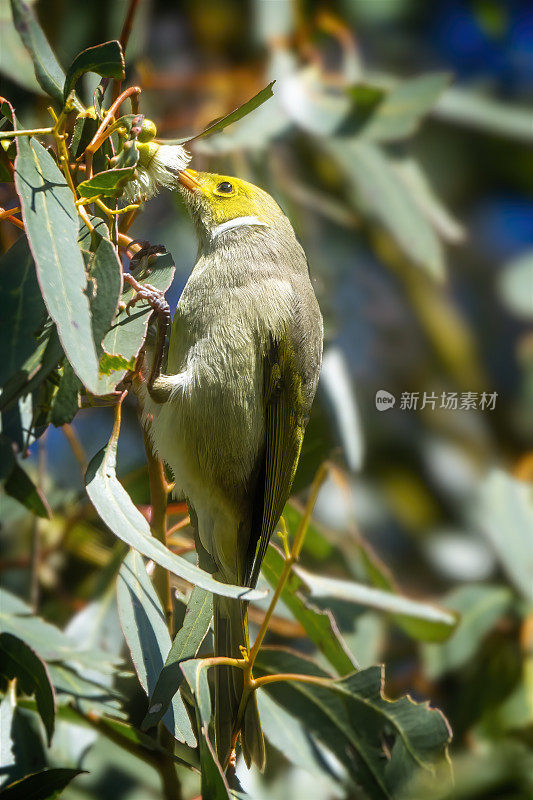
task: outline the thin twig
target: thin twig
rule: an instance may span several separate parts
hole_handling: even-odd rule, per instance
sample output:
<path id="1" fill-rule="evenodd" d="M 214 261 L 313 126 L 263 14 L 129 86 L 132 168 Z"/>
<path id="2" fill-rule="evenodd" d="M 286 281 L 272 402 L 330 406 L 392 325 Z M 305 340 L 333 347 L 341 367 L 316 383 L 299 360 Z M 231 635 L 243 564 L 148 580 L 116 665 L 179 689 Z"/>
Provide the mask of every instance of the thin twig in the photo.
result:
<path id="1" fill-rule="evenodd" d="M 84 477 L 88 462 L 87 455 L 75 430 L 70 423 L 65 423 L 62 427 L 63 432 L 69 443 L 75 457 L 82 471 L 82 475 Z"/>
<path id="2" fill-rule="evenodd" d="M 130 0 L 128 10 L 123 25 L 119 41 L 125 58 L 126 51 L 133 25 L 135 14 L 139 4 L 139 0 Z M 114 100 L 120 95 L 121 79 L 116 79 L 113 83 L 112 101 Z"/>
<path id="3" fill-rule="evenodd" d="M 162 462 L 154 455 L 151 444 L 146 432 L 144 432 L 144 440 L 148 466 L 151 505 L 152 509 L 150 524 L 152 535 L 166 546 L 166 507 L 169 490 L 165 476 Z M 170 589 L 169 572 L 163 567 L 156 564 L 154 574 L 154 585 L 164 610 L 168 628 L 172 637 L 173 631 L 172 621 L 173 611 L 172 599 Z"/>

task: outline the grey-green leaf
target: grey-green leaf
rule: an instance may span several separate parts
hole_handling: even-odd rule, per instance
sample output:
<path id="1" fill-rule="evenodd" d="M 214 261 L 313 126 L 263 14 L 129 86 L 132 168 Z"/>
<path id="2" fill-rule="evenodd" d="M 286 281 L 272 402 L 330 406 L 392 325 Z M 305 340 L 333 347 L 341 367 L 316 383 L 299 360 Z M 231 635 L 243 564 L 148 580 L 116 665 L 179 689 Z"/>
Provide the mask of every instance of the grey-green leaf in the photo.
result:
<path id="1" fill-rule="evenodd" d="M 178 139 L 168 140 L 164 140 L 164 144 L 183 144 L 191 141 L 218 133 L 228 126 L 241 119 L 249 114 L 269 99 L 273 94 L 274 80 L 263 89 L 246 102 L 225 116 L 215 121 L 200 133 L 194 136 Z"/>
<path id="2" fill-rule="evenodd" d="M 84 773 L 86 771 L 72 768 L 50 768 L 28 775 L 8 786 L 2 791 L 2 800 L 55 800 L 59 795 L 77 775 Z"/>
<path id="3" fill-rule="evenodd" d="M 435 279 L 442 281 L 445 274 L 444 258 L 441 244 L 433 228 L 420 209 L 408 188 L 395 171 L 392 163 L 383 151 L 372 143 L 361 139 L 347 139 L 335 138 L 324 145 L 342 169 L 354 207 L 362 210 L 384 226 L 407 257 Z"/>
<path id="4" fill-rule="evenodd" d="M 441 641 L 450 636 L 457 624 L 457 616 L 453 613 L 429 604 L 409 599 L 403 596 L 352 581 L 333 578 L 312 574 L 303 568 L 295 566 L 294 571 L 301 581 L 301 585 L 306 587 L 313 598 L 333 598 L 365 607 L 380 610 L 391 614 L 415 636 L 430 641 Z"/>
<path id="5" fill-rule="evenodd" d="M 81 76 L 87 72 L 92 72 L 102 76 L 122 80 L 125 76 L 124 58 L 120 41 L 112 40 L 86 49 L 78 54 L 68 69 L 64 85 L 63 97 L 65 102 Z"/>
<path id="6" fill-rule="evenodd" d="M 501 617 L 513 607 L 513 593 L 508 587 L 483 584 L 461 586 L 448 594 L 446 598 L 446 605 L 460 614 L 459 624 L 451 637 L 445 643 L 423 645 L 422 652 L 426 675 L 432 680 L 437 680 L 445 673 L 460 669 L 473 657 L 485 637 Z"/>
<path id="7" fill-rule="evenodd" d="M 1 673 L 9 679 L 17 678 L 18 686 L 24 693 L 35 696 L 38 711 L 45 727 L 49 746 L 53 735 L 55 716 L 55 701 L 54 692 L 47 669 L 45 664 L 29 646 L 19 638 L 9 633 L 1 633 L 0 637 Z"/>
<path id="8" fill-rule="evenodd" d="M 117 595 L 119 614 L 122 627 L 140 683 L 149 697 L 152 693 L 171 647 L 171 641 L 164 614 L 156 592 L 146 570 L 142 557 L 132 549 L 121 566 L 117 583 Z M 196 746 L 196 741 L 187 712 L 180 694 L 176 693 L 162 718 L 164 723 L 173 736 L 180 741 L 192 746 Z"/>
<path id="9" fill-rule="evenodd" d="M 74 370 L 89 391 L 98 394 L 98 360 L 92 337 L 92 329 L 89 302 L 86 292 L 87 281 L 83 259 L 77 243 L 78 217 L 73 196 L 63 176 L 51 156 L 35 138 L 17 137 L 18 154 L 15 164 L 15 183 L 21 202 L 22 212 L 42 294 L 49 313 L 56 324 L 63 349 Z"/>
<path id="10" fill-rule="evenodd" d="M 533 492 L 530 484 L 519 480 L 501 470 L 493 470 L 484 481 L 480 488 L 473 514 L 474 518 L 492 544 L 505 571 L 514 585 L 531 604 L 533 600 Z"/>
<path id="11" fill-rule="evenodd" d="M 321 610 L 308 603 L 302 593 L 307 590 L 304 582 L 293 570 L 282 592 L 281 599 L 304 628 L 309 637 L 328 660 L 340 676 L 359 668 L 355 658 L 349 651 L 342 637 L 331 612 Z M 267 550 L 262 567 L 262 573 L 274 589 L 278 584 L 284 564 L 283 556 L 277 548 L 270 546 Z"/>
<path id="12" fill-rule="evenodd" d="M 50 509 L 44 497 L 18 462 L 11 443 L 5 435 L 0 434 L 0 479 L 4 480 L 4 489 L 7 494 L 15 499 L 36 515 L 45 518 L 50 519 Z"/>
<path id="13" fill-rule="evenodd" d="M 184 661 L 195 657 L 209 629 L 213 613 L 211 593 L 195 585 L 190 595 L 182 627 L 177 633 L 150 697 L 148 711 L 140 728 L 146 730 L 156 725 L 163 716 L 172 698 L 178 690 L 184 676 L 180 666 Z"/>
<path id="14" fill-rule="evenodd" d="M 32 59 L 37 80 L 43 90 L 62 105 L 63 101 L 63 88 L 65 76 L 30 5 L 22 0 L 11 0 L 14 24 L 22 40 Z"/>
<path id="15" fill-rule="evenodd" d="M 101 385 L 111 391 L 123 376 L 127 367 L 131 368 L 145 338 L 148 322 L 153 309 L 147 304 L 139 303 L 127 314 L 125 309 L 117 314 L 110 329 L 103 339 L 102 344 L 104 354 L 100 362 L 101 376 Z M 142 260 L 132 274 L 141 283 L 149 283 L 162 292 L 166 291 L 171 284 L 175 269 L 172 257 L 169 253 L 161 253 Z M 122 295 L 122 301 L 125 307 L 135 293 L 134 289 L 128 285 Z"/>
<path id="16" fill-rule="evenodd" d="M 248 600 L 258 599 L 265 596 L 264 592 L 222 583 L 216 580 L 208 573 L 181 557 L 174 554 L 164 545 L 152 536 L 148 523 L 133 502 L 116 477 L 116 461 L 117 439 L 113 435 L 107 447 L 101 450 L 92 460 L 88 467 L 86 477 L 86 489 L 90 499 L 101 518 L 116 536 L 143 555 L 191 583 L 214 593 L 226 596 Z"/>
<path id="17" fill-rule="evenodd" d="M 414 133 L 423 118 L 433 107 L 444 90 L 450 82 L 450 75 L 446 73 L 430 73 L 402 81 L 395 85 L 384 97 L 366 123 L 359 131 L 359 135 L 368 140 L 386 142 L 406 138 Z"/>
<path id="18" fill-rule="evenodd" d="M 215 750 L 209 736 L 209 726 L 211 715 L 211 701 L 206 669 L 201 659 L 182 661 L 181 669 L 190 687 L 196 702 L 197 716 L 197 725 L 200 736 L 201 792 L 202 800 L 231 800 L 231 795 L 227 781 L 216 755 Z"/>
<path id="19" fill-rule="evenodd" d="M 134 167 L 122 167 L 98 173 L 91 178 L 79 184 L 77 188 L 79 193 L 82 197 L 89 198 L 98 196 L 117 197 L 123 193 L 125 183 L 132 179 Z"/>
<path id="20" fill-rule="evenodd" d="M 438 711 L 430 709 L 424 704 L 414 703 L 407 695 L 393 702 L 385 698 L 383 692 L 383 675 L 381 667 L 372 667 L 334 681 L 314 663 L 292 652 L 278 649 L 263 648 L 256 662 L 254 673 L 272 675 L 280 673 L 288 673 L 312 676 L 314 682 L 284 681 L 269 684 L 265 689 L 285 710 L 301 721 L 307 731 L 335 755 L 356 784 L 370 797 L 385 800 L 399 796 L 404 782 L 420 769 L 431 770 L 436 758 L 443 755 L 450 738 L 450 731 L 444 718 Z M 403 761 L 399 779 L 396 768 L 397 760 Z"/>
<path id="21" fill-rule="evenodd" d="M 21 236 L 0 259 L 0 295 L 3 301 L 0 323 L 0 346 L 3 355 L 0 361 L 0 382 L 1 386 L 20 369 L 33 352 L 36 345 L 36 331 L 44 321 L 46 312 L 36 275 L 34 263 L 26 237 Z"/>

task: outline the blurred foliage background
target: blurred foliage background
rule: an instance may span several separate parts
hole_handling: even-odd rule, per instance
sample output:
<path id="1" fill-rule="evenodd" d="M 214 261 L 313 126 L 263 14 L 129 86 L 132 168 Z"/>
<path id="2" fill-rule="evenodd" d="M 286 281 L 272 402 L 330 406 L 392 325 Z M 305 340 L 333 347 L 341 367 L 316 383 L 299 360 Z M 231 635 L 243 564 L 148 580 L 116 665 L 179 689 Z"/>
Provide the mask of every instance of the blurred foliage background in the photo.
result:
<path id="1" fill-rule="evenodd" d="M 461 613 L 457 629 L 444 644 L 428 644 L 377 609 L 328 600 L 349 647 L 362 666 L 386 662 L 388 696 L 407 692 L 444 710 L 454 734 L 451 750 L 458 798 L 525 800 L 533 795 L 533 520 L 531 489 L 533 474 L 533 113 L 533 9 L 527 1 L 338 0 L 332 3 L 218 0 L 176 3 L 141 0 L 127 53 L 128 82 L 142 86 L 141 111 L 157 123 L 159 137 L 193 135 L 276 79 L 273 97 L 252 114 L 216 136 L 192 143 L 193 167 L 247 178 L 270 192 L 288 214 L 305 249 L 326 325 L 324 370 L 294 490 L 304 490 L 321 460 L 329 457 L 337 465 L 322 489 L 301 561 L 315 573 L 392 587 L 389 571 L 402 593 Z M 2 495 L 2 584 L 55 624 L 94 637 L 111 655 L 125 654 L 106 575 L 113 574 L 116 540 L 99 522 L 83 491 L 83 465 L 110 437 L 112 410 L 92 409 L 79 413 L 70 427 L 49 429 L 29 451 L 28 468 L 53 508 L 52 520 L 36 520 L 8 496 Z M 160 796 L 157 772 L 104 738 L 67 722 L 55 732 L 53 758 L 89 769 L 65 790 L 63 797 L 132 800 Z M 37 2 L 36 11 L 61 63 L 68 64 L 79 50 L 119 35 L 127 3 Z M 195 234 L 176 196 L 165 191 L 148 203 L 131 230 L 132 237 L 166 245 L 178 267 L 168 298 L 175 305 L 196 257 Z M 11 99 L 24 126 L 49 124 L 30 60 L 13 29 L 8 1 L 0 3 L 2 93 Z M 268 777 L 239 770 L 244 788 L 257 800 L 344 797 L 339 784 L 299 767 L 270 744 Z M 133 400 L 128 398 L 119 450 L 120 478 L 140 506 L 150 501 L 144 453 Z M 283 607 L 270 638 L 308 651 L 311 645 Z M 450 796 L 444 784 L 413 788 L 422 797 Z M 19 235 L 16 228 L 1 222 L 2 246 L 7 250 Z M 376 406 L 376 393 L 385 390 L 396 402 L 384 411 Z M 16 203 L 11 184 L 0 188 L 2 208 Z M 36 769 L 44 763 L 36 736 L 31 758 Z M 199 793 L 193 776 L 183 783 L 186 798 Z M 443 408 L 442 394 L 458 396 L 457 408 Z M 80 624 L 90 608 L 103 623 Z M 90 77 L 80 91 L 88 99 L 97 82 Z M 418 398 L 417 408 L 406 408 L 406 395 Z M 492 407 L 483 408 L 482 393 L 492 397 Z"/>

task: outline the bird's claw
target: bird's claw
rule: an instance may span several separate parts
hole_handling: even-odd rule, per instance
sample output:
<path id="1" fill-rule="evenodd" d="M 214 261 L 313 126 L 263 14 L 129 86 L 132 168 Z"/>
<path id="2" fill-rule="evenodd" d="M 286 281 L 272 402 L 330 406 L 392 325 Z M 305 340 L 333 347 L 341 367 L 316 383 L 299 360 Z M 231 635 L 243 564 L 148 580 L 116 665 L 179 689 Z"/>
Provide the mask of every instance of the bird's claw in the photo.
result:
<path id="1" fill-rule="evenodd" d="M 169 307 L 162 291 L 149 284 L 141 284 L 130 274 L 124 274 L 124 281 L 131 285 L 136 292 L 126 305 L 125 310 L 129 317 L 130 310 L 140 301 L 143 300 L 147 302 L 153 310 L 159 315 L 165 315 L 169 314 Z"/>

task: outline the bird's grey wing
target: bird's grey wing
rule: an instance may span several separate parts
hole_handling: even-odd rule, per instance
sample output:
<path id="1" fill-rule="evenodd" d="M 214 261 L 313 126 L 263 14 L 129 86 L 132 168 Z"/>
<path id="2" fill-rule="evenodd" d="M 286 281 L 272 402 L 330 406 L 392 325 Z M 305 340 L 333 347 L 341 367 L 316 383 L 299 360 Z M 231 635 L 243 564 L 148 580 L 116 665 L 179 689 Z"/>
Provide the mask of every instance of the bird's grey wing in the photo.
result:
<path id="1" fill-rule="evenodd" d="M 302 395 L 302 382 L 293 348 L 288 336 L 278 340 L 271 339 L 269 351 L 264 360 L 265 451 L 256 491 L 256 505 L 249 545 L 247 564 L 247 585 L 255 586 L 268 543 L 288 498 L 298 463 L 304 432 L 304 416 L 305 406 Z"/>

